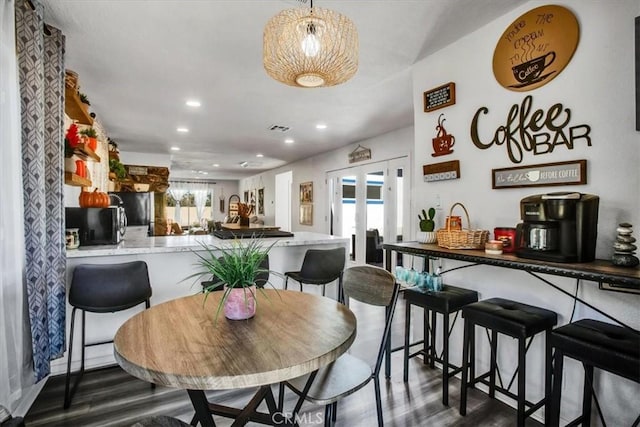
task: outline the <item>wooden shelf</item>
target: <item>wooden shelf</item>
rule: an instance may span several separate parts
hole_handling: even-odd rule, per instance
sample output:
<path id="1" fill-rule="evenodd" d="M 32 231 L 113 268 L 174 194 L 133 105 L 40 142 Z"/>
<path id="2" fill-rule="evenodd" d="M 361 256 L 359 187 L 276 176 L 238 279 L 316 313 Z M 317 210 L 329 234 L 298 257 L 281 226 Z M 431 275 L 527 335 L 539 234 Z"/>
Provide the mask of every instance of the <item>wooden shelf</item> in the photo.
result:
<path id="1" fill-rule="evenodd" d="M 79 186 L 90 187 L 92 182 L 88 179 L 81 177 L 78 175 L 71 172 L 69 172 L 65 171 L 65 184 L 75 186 Z"/>
<path id="2" fill-rule="evenodd" d="M 76 90 L 68 88 L 69 87 L 65 86 L 65 111 L 68 116 L 72 119 L 76 120 L 79 124 L 92 125 L 93 123 L 93 118 L 89 115 L 88 110 L 86 104 L 81 102 Z"/>
<path id="3" fill-rule="evenodd" d="M 102 161 L 100 157 L 84 143 L 80 143 L 77 147 L 74 148 L 73 154 L 77 156 L 83 160 L 92 160 L 98 162 Z"/>

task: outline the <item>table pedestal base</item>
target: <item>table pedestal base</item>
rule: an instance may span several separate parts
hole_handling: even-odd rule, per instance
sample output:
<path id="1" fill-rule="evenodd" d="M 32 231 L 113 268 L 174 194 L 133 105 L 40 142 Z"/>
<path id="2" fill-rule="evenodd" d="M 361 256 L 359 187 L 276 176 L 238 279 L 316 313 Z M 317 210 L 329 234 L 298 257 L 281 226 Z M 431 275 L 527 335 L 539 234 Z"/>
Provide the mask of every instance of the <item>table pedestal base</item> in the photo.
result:
<path id="1" fill-rule="evenodd" d="M 216 427 L 211 415 L 217 415 L 236 419 L 231 426 L 244 426 L 250 421 L 268 425 L 274 425 L 275 421 L 279 421 L 275 399 L 270 386 L 261 386 L 247 405 L 241 409 L 211 403 L 208 401 L 204 392 L 200 390 L 188 390 L 189 396 L 196 412 L 191 424 L 195 426 L 194 421 L 199 422 L 202 427 Z M 270 413 L 261 413 L 256 410 L 263 401 L 265 401 Z"/>

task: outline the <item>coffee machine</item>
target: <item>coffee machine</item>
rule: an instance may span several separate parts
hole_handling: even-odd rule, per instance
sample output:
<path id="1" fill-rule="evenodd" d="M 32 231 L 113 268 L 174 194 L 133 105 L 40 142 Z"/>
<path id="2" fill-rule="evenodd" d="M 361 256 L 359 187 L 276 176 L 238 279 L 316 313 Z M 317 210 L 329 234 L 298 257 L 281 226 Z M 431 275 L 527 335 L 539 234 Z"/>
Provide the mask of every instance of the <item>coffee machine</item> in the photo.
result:
<path id="1" fill-rule="evenodd" d="M 558 192 L 531 196 L 521 199 L 520 210 L 522 223 L 518 225 L 516 239 L 518 247 L 515 254 L 520 257 L 555 262 L 589 262 L 595 260 L 599 200 L 599 196 L 574 192 Z"/>

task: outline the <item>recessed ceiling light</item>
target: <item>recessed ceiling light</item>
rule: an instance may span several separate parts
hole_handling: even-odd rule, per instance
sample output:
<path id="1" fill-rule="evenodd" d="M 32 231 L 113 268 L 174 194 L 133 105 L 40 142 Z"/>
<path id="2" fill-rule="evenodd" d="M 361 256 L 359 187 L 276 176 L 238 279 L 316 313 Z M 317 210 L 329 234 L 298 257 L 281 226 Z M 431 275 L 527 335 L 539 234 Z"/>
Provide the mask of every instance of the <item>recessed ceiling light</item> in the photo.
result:
<path id="1" fill-rule="evenodd" d="M 259 153 L 255 155 L 257 156 L 256 157 L 260 158 L 264 157 L 264 155 Z"/>
<path id="2" fill-rule="evenodd" d="M 200 101 L 196 100 L 187 100 L 186 103 L 187 106 L 197 108 L 195 107 L 200 107 L 201 105 Z"/>
<path id="3" fill-rule="evenodd" d="M 220 165 L 216 163 L 211 166 L 215 167 L 219 167 Z"/>
<path id="4" fill-rule="evenodd" d="M 294 143 L 294 139 L 288 138 L 283 141 L 287 144 L 291 144 Z"/>
<path id="5" fill-rule="evenodd" d="M 180 151 L 180 147 L 174 146 L 173 146 L 169 148 L 173 151 Z"/>
<path id="6" fill-rule="evenodd" d="M 188 133 L 189 131 L 189 129 L 185 127 L 179 127 L 175 130 L 178 132 L 183 133 Z"/>
<path id="7" fill-rule="evenodd" d="M 326 129 L 328 125 L 324 124 L 321 123 L 316 125 L 316 129 L 321 130 Z"/>

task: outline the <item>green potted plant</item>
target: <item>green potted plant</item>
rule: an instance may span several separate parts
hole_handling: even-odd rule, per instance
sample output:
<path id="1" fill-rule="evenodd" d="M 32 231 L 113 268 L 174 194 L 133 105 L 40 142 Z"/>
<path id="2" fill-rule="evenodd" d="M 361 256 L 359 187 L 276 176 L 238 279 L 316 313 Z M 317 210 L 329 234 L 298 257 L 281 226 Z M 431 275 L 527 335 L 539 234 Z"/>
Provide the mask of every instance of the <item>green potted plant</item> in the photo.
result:
<path id="1" fill-rule="evenodd" d="M 89 100 L 88 99 L 87 95 L 81 92 L 78 92 L 78 96 L 81 102 L 89 106 L 91 105 Z"/>
<path id="2" fill-rule="evenodd" d="M 92 151 L 95 151 L 97 148 L 97 134 L 96 130 L 92 127 L 82 129 L 79 133 L 84 136 L 88 139 L 88 144 L 87 144 Z"/>
<path id="3" fill-rule="evenodd" d="M 114 158 L 113 158 L 109 160 L 109 166 L 110 174 L 112 173 L 114 174 L 116 179 L 121 180 L 125 179 L 127 175 L 127 174 L 126 170 L 123 164 L 118 160 Z"/>
<path id="4" fill-rule="evenodd" d="M 264 262 L 275 242 L 265 247 L 260 239 L 253 237 L 249 239 L 235 239 L 229 247 L 211 246 L 201 243 L 205 254 L 194 252 L 198 258 L 197 264 L 202 270 L 186 278 L 213 278 L 205 283 L 203 290 L 206 299 L 211 292 L 218 291 L 223 287 L 222 294 L 215 315 L 216 323 L 221 310 L 229 320 L 242 320 L 251 318 L 255 315 L 256 307 L 256 290 L 268 298 L 263 288 L 268 284 L 272 286 L 268 280 L 263 283 L 255 284 L 261 274 L 268 273 L 280 275 L 263 267 Z"/>
<path id="5" fill-rule="evenodd" d="M 423 208 L 420 215 L 418 215 L 419 221 L 419 226 L 420 230 L 417 234 L 417 240 L 422 243 L 435 243 L 437 239 L 436 238 L 436 233 L 434 232 L 435 224 L 434 217 L 435 219 L 436 210 L 432 207 L 428 209 L 428 214 Z"/>

